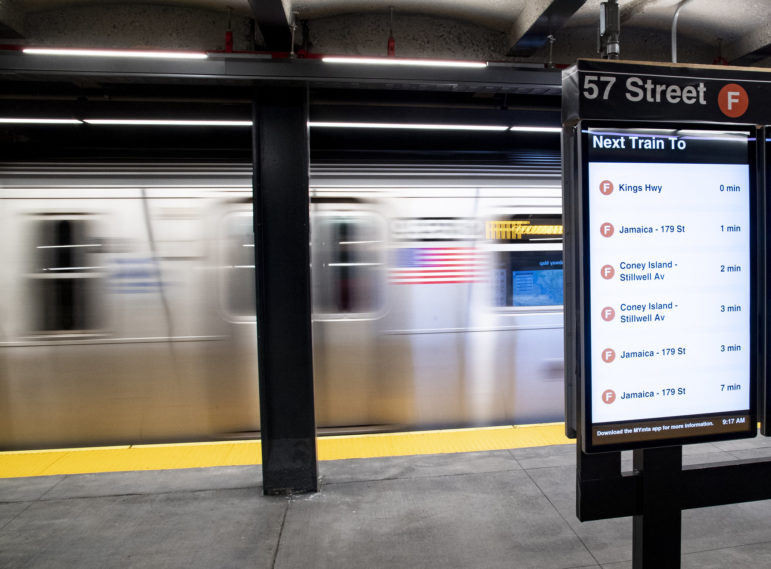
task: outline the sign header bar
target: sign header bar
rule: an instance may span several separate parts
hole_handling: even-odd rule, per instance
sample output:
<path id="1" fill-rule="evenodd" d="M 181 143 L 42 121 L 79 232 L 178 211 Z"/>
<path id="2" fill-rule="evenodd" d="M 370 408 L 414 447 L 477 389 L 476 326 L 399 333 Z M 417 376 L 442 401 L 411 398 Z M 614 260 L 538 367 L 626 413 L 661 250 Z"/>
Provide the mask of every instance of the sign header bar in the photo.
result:
<path id="1" fill-rule="evenodd" d="M 563 88 L 577 93 L 578 97 L 562 99 L 569 103 L 563 106 L 563 123 L 584 119 L 617 119 L 621 117 L 632 117 L 636 120 L 659 120 L 676 115 L 687 121 L 742 124 L 764 124 L 768 119 L 767 101 L 771 98 L 771 77 L 767 71 L 748 68 L 730 68 L 723 66 L 703 66 L 697 67 L 674 64 L 644 64 L 603 60 L 579 60 L 576 65 L 563 74 Z"/>

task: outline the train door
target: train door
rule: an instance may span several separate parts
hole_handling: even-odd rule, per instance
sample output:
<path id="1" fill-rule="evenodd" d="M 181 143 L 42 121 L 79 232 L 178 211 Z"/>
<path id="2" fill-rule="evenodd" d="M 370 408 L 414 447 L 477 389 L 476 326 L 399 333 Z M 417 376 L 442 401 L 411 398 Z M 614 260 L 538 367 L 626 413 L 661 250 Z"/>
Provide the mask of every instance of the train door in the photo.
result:
<path id="1" fill-rule="evenodd" d="M 385 310 L 385 250 L 386 232 L 384 219 L 364 204 L 322 202 L 313 204 L 311 220 L 312 248 L 312 281 L 314 362 L 317 426 L 322 427 L 348 427 L 377 425 L 381 423 L 380 403 L 382 395 L 377 366 L 378 324 Z"/>
<path id="2" fill-rule="evenodd" d="M 506 414 L 514 424 L 521 424 L 561 420 L 563 413 L 563 284 L 562 223 L 559 211 L 551 213 L 518 214 L 499 216 L 486 222 L 486 237 L 494 258 L 492 281 L 493 302 L 501 332 L 498 336 L 497 366 L 506 380 L 500 392 L 506 406 Z"/>
<path id="3" fill-rule="evenodd" d="M 226 326 L 222 341 L 208 347 L 212 352 L 207 359 L 210 381 L 209 411 L 214 430 L 218 433 L 244 433 L 260 430 L 255 279 L 255 246 L 251 199 L 238 204 L 229 204 L 226 213 L 218 218 L 217 247 L 218 270 L 211 274 L 218 280 L 212 290 L 218 290 L 217 300 L 219 320 Z"/>
<path id="4" fill-rule="evenodd" d="M 103 220 L 100 216 L 81 209 L 83 204 L 63 211 L 38 212 L 36 202 L 5 202 L 14 214 L 8 225 L 13 234 L 4 255 L 4 275 L 7 279 L 3 287 L 6 306 L 3 325 L 4 364 L 0 373 L 0 391 L 3 395 L 0 411 L 4 418 L 0 425 L 0 448 L 27 448 L 40 445 L 76 444 L 92 437 L 88 423 L 93 412 L 91 391 L 102 392 L 99 362 L 77 356 L 89 352 L 90 343 L 102 341 L 106 337 L 109 320 L 104 310 L 106 272 L 99 227 Z"/>
<path id="5" fill-rule="evenodd" d="M 390 310 L 385 322 L 384 347 L 388 354 L 384 372 L 388 374 L 387 384 L 400 386 L 402 422 L 424 428 L 490 423 L 490 410 L 474 404 L 476 387 L 479 376 L 489 370 L 484 345 L 489 335 L 480 331 L 479 308 L 487 308 L 481 298 L 486 287 L 489 257 L 480 247 L 482 235 L 481 220 L 477 217 L 480 204 L 477 188 L 432 179 L 429 184 L 411 188 L 399 194 L 393 206 L 396 213 L 391 220 L 391 242 L 389 272 Z"/>

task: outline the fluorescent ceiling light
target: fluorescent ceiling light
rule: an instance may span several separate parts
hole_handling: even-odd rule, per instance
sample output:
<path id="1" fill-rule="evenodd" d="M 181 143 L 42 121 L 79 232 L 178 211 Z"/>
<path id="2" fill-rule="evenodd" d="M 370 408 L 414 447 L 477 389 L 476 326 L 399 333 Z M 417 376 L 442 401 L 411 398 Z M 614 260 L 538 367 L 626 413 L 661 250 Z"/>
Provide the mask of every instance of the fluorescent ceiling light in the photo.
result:
<path id="1" fill-rule="evenodd" d="M 56 48 L 25 48 L 21 51 L 26 54 L 45 55 L 77 56 L 100 57 L 137 58 L 162 59 L 194 59 L 198 60 L 208 58 L 207 54 L 202 52 L 153 51 L 129 50 L 108 50 L 86 49 Z"/>
<path id="2" fill-rule="evenodd" d="M 42 118 L 25 118 L 7 117 L 5 118 L 0 118 L 0 123 L 9 124 L 53 124 L 51 125 L 60 124 L 82 124 L 82 121 L 75 119 L 64 119 Z"/>
<path id="3" fill-rule="evenodd" d="M 191 120 L 139 119 L 84 119 L 84 122 L 94 125 L 113 125 L 156 126 L 252 126 L 252 121 L 222 120 Z"/>
<path id="4" fill-rule="evenodd" d="M 508 130 L 518 132 L 528 132 L 537 133 L 544 132 L 555 133 L 559 133 L 562 131 L 561 127 L 554 127 L 532 126 L 513 126 Z"/>
<path id="5" fill-rule="evenodd" d="M 487 62 L 482 62 L 451 60 L 435 60 L 419 59 L 397 58 L 348 57 L 329 56 L 321 58 L 323 62 L 332 63 L 374 65 L 395 66 L 447 67 L 456 68 L 482 68 L 487 67 Z"/>
<path id="6" fill-rule="evenodd" d="M 369 128 L 374 129 L 409 129 L 432 130 L 455 130 L 478 131 L 504 131 L 508 130 L 508 126 L 482 125 L 437 124 L 401 123 L 379 123 L 357 122 L 308 122 L 309 126 L 313 128 L 360 128 L 365 129 Z"/>

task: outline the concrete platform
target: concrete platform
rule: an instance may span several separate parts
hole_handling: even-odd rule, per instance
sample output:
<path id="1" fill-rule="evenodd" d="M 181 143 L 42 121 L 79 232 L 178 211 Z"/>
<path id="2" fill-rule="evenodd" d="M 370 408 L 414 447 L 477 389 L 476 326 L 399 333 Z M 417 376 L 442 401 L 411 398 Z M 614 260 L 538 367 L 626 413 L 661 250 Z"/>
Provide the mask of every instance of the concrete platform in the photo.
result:
<path id="1" fill-rule="evenodd" d="M 575 518 L 575 452 L 572 444 L 546 447 L 450 454 L 343 460 L 320 462 L 321 492 L 287 498 L 261 496 L 261 467 L 240 466 L 154 471 L 0 479 L 0 568 L 198 568 L 441 569 L 462 568 L 505 569 L 631 568 L 632 518 L 584 523 Z M 771 503 L 757 502 L 683 512 L 683 567 L 705 569 L 731 567 L 771 567 Z M 684 462 L 699 463 L 771 455 L 771 440 L 760 437 L 755 440 L 685 447 Z"/>

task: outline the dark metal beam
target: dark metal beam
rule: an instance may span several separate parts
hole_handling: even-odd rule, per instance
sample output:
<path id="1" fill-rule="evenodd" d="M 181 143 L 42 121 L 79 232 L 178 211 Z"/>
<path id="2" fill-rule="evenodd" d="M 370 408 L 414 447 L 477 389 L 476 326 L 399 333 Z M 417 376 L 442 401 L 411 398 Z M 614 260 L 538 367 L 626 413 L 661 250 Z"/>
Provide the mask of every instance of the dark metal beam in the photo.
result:
<path id="1" fill-rule="evenodd" d="M 302 87 L 277 87 L 259 91 L 254 102 L 253 152 L 254 222 L 256 270 L 258 352 L 264 493 L 269 495 L 314 492 L 318 490 L 313 381 L 310 264 L 308 96 L 307 89 Z"/>
<path id="2" fill-rule="evenodd" d="M 515 27 L 512 31 L 512 39 L 513 44 L 506 55 L 513 57 L 529 57 L 546 44 L 550 35 L 555 35 L 564 25 L 571 16 L 584 4 L 587 0 L 552 0 L 548 2 L 529 2 Z"/>
<path id="3" fill-rule="evenodd" d="M 771 498 L 771 490 L 768 483 L 771 478 L 771 462 L 767 459 L 757 459 L 716 464 L 704 469 L 703 465 L 687 466 L 683 468 L 683 476 L 685 491 L 682 497 L 682 505 L 684 509 L 707 507 L 760 500 L 765 500 Z M 714 486 L 720 485 L 719 489 Z"/>
<path id="4" fill-rule="evenodd" d="M 604 453 L 588 455 L 577 448 L 577 513 L 580 521 L 586 521 L 631 516 L 644 514 L 644 470 L 624 473 L 620 469 L 620 453 Z M 682 509 L 689 509 L 753 501 L 771 499 L 771 459 L 765 458 L 724 463 L 690 465 L 683 468 L 679 480 L 671 479 Z"/>
<path id="5" fill-rule="evenodd" d="M 281 52 L 291 52 L 291 22 L 287 20 L 285 9 L 281 0 L 248 0 L 254 17 L 265 42 L 264 49 L 268 51 Z"/>
<path id="6" fill-rule="evenodd" d="M 405 104 L 400 106 L 373 106 L 339 105 L 318 106 L 311 109 L 311 120 L 319 122 L 343 122 L 347 121 L 385 123 L 392 122 L 442 124 L 462 124 L 486 126 L 541 126 L 560 127 L 560 111 L 530 110 L 475 109 L 470 106 L 459 108 L 411 108 Z"/>

